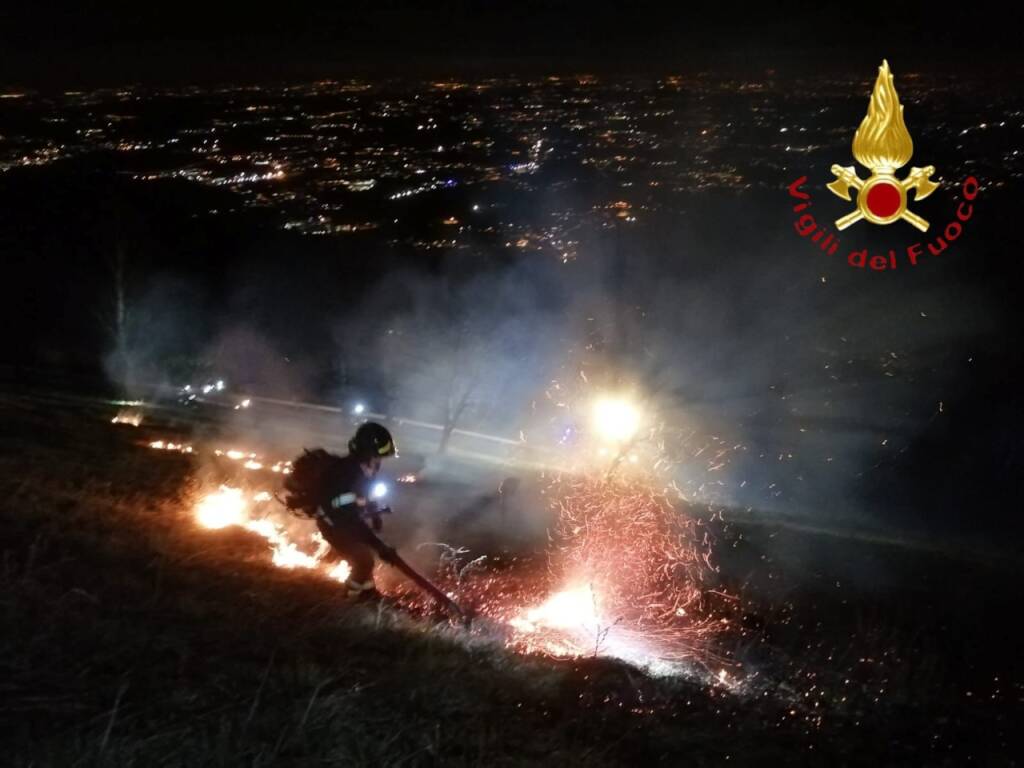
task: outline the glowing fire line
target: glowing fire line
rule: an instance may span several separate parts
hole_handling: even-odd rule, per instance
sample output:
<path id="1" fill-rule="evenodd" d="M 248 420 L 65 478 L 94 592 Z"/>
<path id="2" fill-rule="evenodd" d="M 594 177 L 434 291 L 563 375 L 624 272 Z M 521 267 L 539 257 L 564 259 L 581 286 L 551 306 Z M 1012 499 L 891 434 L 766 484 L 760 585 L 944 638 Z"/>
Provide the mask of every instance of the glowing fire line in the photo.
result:
<path id="1" fill-rule="evenodd" d="M 210 529 L 221 529 L 232 526 L 241 527 L 264 538 L 270 546 L 272 553 L 272 561 L 275 566 L 286 568 L 320 569 L 330 548 L 317 531 L 310 540 L 318 546 L 312 555 L 302 551 L 297 543 L 291 540 L 283 526 L 267 518 L 253 519 L 250 514 L 253 503 L 261 503 L 272 498 L 268 492 L 259 492 L 248 499 L 240 489 L 222 485 L 218 491 L 207 494 L 200 499 L 195 508 L 196 521 L 203 527 Z M 348 578 L 350 571 L 348 564 L 343 561 L 323 570 L 329 578 L 343 582 Z"/>
<path id="2" fill-rule="evenodd" d="M 725 627 L 701 609 L 702 579 L 711 566 L 709 537 L 696 521 L 673 507 L 668 497 L 639 480 L 611 480 L 604 476 L 580 475 L 554 482 L 549 490 L 557 515 L 546 574 L 513 571 L 442 583 L 452 597 L 474 607 L 476 612 L 508 628 L 507 646 L 516 651 L 560 657 L 603 656 L 618 658 L 658 673 L 676 674 L 682 666 L 700 666 L 724 684 L 731 682 L 727 670 L 710 668 L 729 663 L 710 650 L 710 640 Z M 226 485 L 200 498 L 194 510 L 198 525 L 213 530 L 236 526 L 262 537 L 269 546 L 275 567 L 312 569 L 343 583 L 350 574 L 348 563 L 325 563 L 330 547 L 316 531 L 302 547 L 284 526 L 262 514 L 259 506 L 273 498 L 267 490 L 250 494 Z M 213 452 L 247 469 L 267 469 L 276 473 L 290 473 L 291 462 L 277 462 L 268 467 L 256 453 L 230 449 Z M 156 441 L 149 444 L 153 449 L 192 452 L 192 446 Z M 427 606 L 422 597 L 407 592 L 402 598 L 410 607 Z M 405 483 L 416 480 L 412 476 L 399 478 Z"/>

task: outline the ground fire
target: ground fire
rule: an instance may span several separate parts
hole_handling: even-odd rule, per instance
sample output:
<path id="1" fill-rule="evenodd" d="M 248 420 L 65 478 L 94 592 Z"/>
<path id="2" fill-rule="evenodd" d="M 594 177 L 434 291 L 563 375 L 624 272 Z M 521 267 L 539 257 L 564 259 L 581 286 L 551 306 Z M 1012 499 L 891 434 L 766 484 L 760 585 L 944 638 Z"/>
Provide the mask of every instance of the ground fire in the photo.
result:
<path id="1" fill-rule="evenodd" d="M 599 656 L 618 658 L 662 674 L 695 674 L 722 677 L 727 660 L 713 650 L 713 639 L 727 627 L 703 603 L 707 577 L 713 573 L 711 535 L 699 522 L 673 506 L 668 495 L 651 487 L 652 477 L 621 479 L 596 474 L 566 476 L 551 482 L 549 490 L 555 521 L 544 567 L 525 561 L 520 568 L 491 571 L 482 557 L 468 575 L 457 568 L 441 568 L 438 577 L 442 589 L 461 606 L 468 606 L 477 620 L 475 631 L 499 635 L 512 650 L 562 657 Z M 283 524 L 274 520 L 284 512 L 270 490 L 251 491 L 224 485 L 199 497 L 194 511 L 197 524 L 212 531 L 236 525 L 266 540 L 271 560 L 277 567 L 310 569 L 342 583 L 349 576 L 347 563 L 328 563 L 329 547 L 312 525 Z M 390 595 L 400 605 L 425 611 L 427 597 L 401 586 Z M 236 461 L 256 455 L 233 448 L 215 453 Z"/>

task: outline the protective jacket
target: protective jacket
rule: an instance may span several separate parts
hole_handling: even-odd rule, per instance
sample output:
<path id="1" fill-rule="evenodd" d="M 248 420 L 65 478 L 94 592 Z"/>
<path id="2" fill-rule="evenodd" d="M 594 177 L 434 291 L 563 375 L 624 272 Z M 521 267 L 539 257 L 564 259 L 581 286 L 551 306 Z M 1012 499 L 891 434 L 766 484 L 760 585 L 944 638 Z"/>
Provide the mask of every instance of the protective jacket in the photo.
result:
<path id="1" fill-rule="evenodd" d="M 375 562 L 374 553 L 386 560 L 393 551 L 377 537 L 366 522 L 367 517 L 374 521 L 374 527 L 380 529 L 376 503 L 369 498 L 372 479 L 366 477 L 357 458 L 350 455 L 336 458 L 326 478 L 318 506 L 316 520 L 320 532 L 341 558 L 348 562 L 351 572 L 346 584 L 352 596 L 374 589 L 373 570 Z"/>

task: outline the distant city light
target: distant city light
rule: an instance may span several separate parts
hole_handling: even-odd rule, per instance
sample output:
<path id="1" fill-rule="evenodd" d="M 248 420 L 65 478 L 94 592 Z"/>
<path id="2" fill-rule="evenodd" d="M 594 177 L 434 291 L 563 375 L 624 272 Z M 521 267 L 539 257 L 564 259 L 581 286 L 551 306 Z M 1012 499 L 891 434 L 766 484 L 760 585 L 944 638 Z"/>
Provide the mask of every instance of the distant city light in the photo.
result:
<path id="1" fill-rule="evenodd" d="M 738 107 L 766 143 L 779 142 L 778 152 L 757 161 L 766 176 L 741 171 L 735 159 L 708 162 L 706 156 L 735 139 L 736 116 L 709 127 L 704 117 L 662 97 L 664 85 L 681 90 L 683 79 L 668 76 L 654 86 L 626 85 L 596 78 L 546 79 L 542 96 L 533 81 L 510 79 L 506 88 L 496 89 L 488 82 L 424 84 L 381 100 L 370 83 L 323 81 L 306 87 L 246 89 L 239 114 L 222 106 L 237 99 L 242 91 L 197 88 L 152 93 L 131 86 L 114 92 L 68 90 L 50 100 L 13 90 L 0 93 L 0 98 L 21 99 L 39 120 L 64 125 L 69 137 L 57 142 L 46 132 L 5 135 L 0 141 L 0 174 L 15 167 L 45 165 L 99 150 L 140 155 L 131 178 L 140 181 L 172 180 L 229 190 L 234 194 L 204 213 L 209 216 L 237 215 L 250 208 L 277 212 L 279 228 L 303 236 L 359 238 L 400 222 L 394 211 L 378 205 L 378 196 L 399 205 L 465 185 L 510 185 L 486 204 L 469 203 L 472 213 L 488 212 L 487 230 L 497 242 L 545 253 L 565 264 L 582 257 L 579 238 L 571 233 L 606 224 L 592 215 L 613 206 L 614 196 L 591 207 L 563 206 L 540 224 L 523 215 L 515 197 L 542 193 L 546 185 L 529 178 L 550 162 L 557 177 L 574 164 L 618 176 L 618 188 L 657 188 L 659 199 L 610 214 L 635 227 L 656 219 L 675 194 L 716 188 L 749 189 L 767 184 L 795 153 L 817 153 L 827 122 L 788 125 L 790 112 L 758 105 L 769 84 L 755 80 L 735 83 L 737 97 L 754 101 Z M 419 250 L 468 248 L 466 222 L 420 214 L 416 207 L 400 218 L 405 230 L 399 236 Z M 177 99 L 195 106 L 197 120 L 178 125 L 168 121 L 143 140 L 130 127 L 146 111 Z M 951 136 L 965 137 L 1012 124 L 1013 120 L 992 118 L 967 124 L 960 116 L 947 127 Z M 668 126 L 699 142 L 699 150 L 679 158 Z M 813 100 L 813 114 L 828 113 L 827 90 L 807 89 L 792 98 Z M 1019 180 L 1024 151 L 1006 149 L 1006 175 Z M 372 205 L 358 210 L 336 197 L 338 191 L 364 195 Z M 465 90 L 466 108 L 451 113 L 450 93 Z M 723 83 L 689 83 L 704 99 Z M 439 218 L 455 225 L 441 237 L 429 227 Z M 348 107 L 323 109 L 336 95 Z M 204 394 L 204 382 L 184 391 Z M 560 131 L 562 141 L 540 138 Z M 435 115 L 444 109 L 443 133 Z M 491 129 L 483 114 L 498 116 Z M 849 83 L 834 83 L 845 95 Z"/>

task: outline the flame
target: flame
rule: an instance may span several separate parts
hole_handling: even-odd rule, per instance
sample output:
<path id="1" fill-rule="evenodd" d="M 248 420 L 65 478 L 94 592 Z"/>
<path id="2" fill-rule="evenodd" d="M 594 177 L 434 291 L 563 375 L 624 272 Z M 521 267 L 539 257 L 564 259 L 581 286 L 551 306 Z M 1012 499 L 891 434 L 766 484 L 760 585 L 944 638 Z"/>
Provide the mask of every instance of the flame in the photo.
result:
<path id="1" fill-rule="evenodd" d="M 205 528 L 218 529 L 233 525 L 241 525 L 246 519 L 246 507 L 241 490 L 221 485 L 219 491 L 210 494 L 201 499 L 196 509 L 197 521 Z"/>
<path id="2" fill-rule="evenodd" d="M 270 546 L 274 566 L 291 569 L 295 568 L 318 569 L 330 548 L 317 531 L 309 539 L 318 546 L 312 555 L 303 551 L 296 542 L 292 540 L 283 526 L 267 518 L 252 519 L 249 514 L 250 505 L 241 489 L 221 485 L 219 490 L 202 497 L 196 507 L 196 520 L 202 526 L 209 529 L 221 529 L 230 526 L 239 526 L 264 538 Z M 324 572 L 328 578 L 344 582 L 349 576 L 350 568 L 347 562 L 342 561 Z M 262 491 L 253 495 L 252 501 L 258 503 L 271 499 L 269 492 Z"/>
<path id="3" fill-rule="evenodd" d="M 328 572 L 328 577 L 343 583 L 348 580 L 351 573 L 351 569 L 349 565 L 346 561 L 342 561 Z"/>
<path id="4" fill-rule="evenodd" d="M 136 427 L 140 426 L 143 418 L 141 412 L 122 409 L 116 416 L 111 419 L 111 423 L 116 424 L 127 424 Z"/>
<path id="5" fill-rule="evenodd" d="M 246 529 L 262 536 L 270 543 L 272 550 L 272 561 L 276 566 L 286 568 L 315 568 L 318 564 L 316 557 L 301 551 L 294 542 L 290 541 L 281 527 L 266 518 L 258 520 L 249 520 L 243 524 Z"/>
<path id="6" fill-rule="evenodd" d="M 566 587 L 544 596 L 530 581 L 512 582 L 488 579 L 505 597 L 482 607 L 487 614 L 506 623 L 514 633 L 507 641 L 515 650 L 564 658 L 597 655 L 622 659 L 658 674 L 679 674 L 687 660 L 704 661 L 694 654 L 700 643 L 715 631 L 712 620 L 689 616 L 681 607 L 688 589 L 684 583 L 675 585 L 676 594 L 654 576 L 628 567 L 629 560 L 649 559 L 674 561 L 669 569 L 679 577 L 682 566 L 677 553 L 650 528 L 655 507 L 663 509 L 658 498 L 644 495 L 626 485 L 616 488 L 603 481 L 599 486 L 585 482 L 575 487 L 576 497 L 565 502 L 561 527 L 571 526 L 585 542 L 561 542 L 563 554 L 576 565 L 575 576 L 567 574 Z M 348 562 L 328 563 L 325 558 L 332 548 L 317 531 L 302 539 L 294 538 L 289 528 L 263 514 L 268 491 L 252 492 L 224 485 L 199 499 L 195 510 L 198 524 L 210 530 L 238 526 L 266 540 L 275 567 L 314 570 L 334 581 L 345 582 L 351 573 Z M 603 521 L 601 511 L 625 502 L 630 516 Z M 737 684 L 719 663 L 711 673 L 719 683 L 731 687 Z M 729 662 L 706 650 L 701 656 L 709 662 Z M 628 543 L 643 540 L 639 551 L 631 551 Z M 605 556 L 614 557 L 619 567 L 610 568 Z M 583 521 L 590 523 L 585 534 L 576 525 Z M 659 615 L 671 609 L 671 622 Z M 457 599 L 465 582 L 452 591 Z M 252 516 L 257 508 L 261 517 Z"/>
<path id="7" fill-rule="evenodd" d="M 591 633 L 597 631 L 601 624 L 596 596 L 590 584 L 581 587 L 571 588 L 555 593 L 542 604 L 527 611 L 524 616 L 513 618 L 509 623 L 515 628 L 528 633 L 533 633 L 543 628 L 561 630 L 582 629 Z"/>
<path id="8" fill-rule="evenodd" d="M 907 163 L 913 154 L 913 142 L 903 120 L 903 109 L 893 84 L 893 78 L 886 60 L 883 59 L 869 104 L 868 112 L 857 131 L 853 140 L 853 154 L 860 164 L 874 171 L 894 171 Z"/>
<path id="9" fill-rule="evenodd" d="M 149 447 L 156 450 L 176 451 L 183 453 L 192 453 L 193 449 L 191 445 L 171 442 L 166 442 L 162 440 L 158 440 L 149 443 Z"/>
<path id="10" fill-rule="evenodd" d="M 559 518 L 552 532 L 548 564 L 556 589 L 544 593 L 532 578 L 519 584 L 519 590 L 503 592 L 523 600 L 514 608 L 500 595 L 483 592 L 486 613 L 502 619 L 512 631 L 507 643 L 517 651 L 561 657 L 600 656 L 618 658 L 643 667 L 657 675 L 699 670 L 709 679 L 732 663 L 714 648 L 714 638 L 725 629 L 703 601 L 703 576 L 713 569 L 709 560 L 711 541 L 697 520 L 673 506 L 672 499 L 642 479 L 610 478 L 603 474 L 563 478 L 548 490 L 554 495 Z"/>
<path id="11" fill-rule="evenodd" d="M 602 473 L 563 476 L 549 490 L 557 516 L 548 553 L 548 575 L 540 574 L 541 563 L 528 558 L 512 570 L 467 576 L 481 557 L 468 564 L 442 563 L 441 587 L 460 603 L 464 601 L 509 629 L 504 641 L 515 651 L 562 657 L 603 656 L 623 659 L 659 674 L 676 674 L 697 664 L 721 684 L 734 685 L 733 677 L 723 669 L 733 664 L 709 644 L 725 625 L 702 605 L 703 575 L 710 567 L 710 540 L 696 519 L 673 507 L 672 498 L 645 479 L 612 477 Z M 265 503 L 274 498 L 267 490 L 235 488 L 224 485 L 198 499 L 194 511 L 197 524 L 206 529 L 242 528 L 266 541 L 274 567 L 311 570 L 341 583 L 350 577 L 349 563 L 326 560 L 331 547 L 317 531 L 274 519 L 275 511 Z M 247 466 L 257 463 L 277 474 L 291 473 L 291 464 L 233 448 L 212 452 Z M 191 446 L 156 441 L 151 445 L 162 450 L 192 450 Z M 402 598 L 415 607 L 417 599 L 429 600 L 415 593 Z M 415 474 L 398 478 L 402 482 L 416 482 Z"/>
<path id="12" fill-rule="evenodd" d="M 576 657 L 598 655 L 621 659 L 643 667 L 655 674 L 676 674 L 680 671 L 679 660 L 669 651 L 674 637 L 651 627 L 641 627 L 620 617 L 613 620 L 608 617 L 602 603 L 614 601 L 600 600 L 592 584 L 570 588 L 554 593 L 541 604 L 509 619 L 508 624 L 519 633 L 512 645 L 527 652 L 538 652 L 556 657 Z"/>
<path id="13" fill-rule="evenodd" d="M 213 454 L 219 457 L 225 457 L 233 461 L 240 461 L 245 469 L 250 470 L 259 470 L 267 468 L 267 465 L 261 456 L 255 453 L 241 450 L 234 448 L 225 450 L 219 449 L 214 449 Z M 278 460 L 273 463 L 269 468 L 272 472 L 286 475 L 292 473 L 292 461 Z"/>

